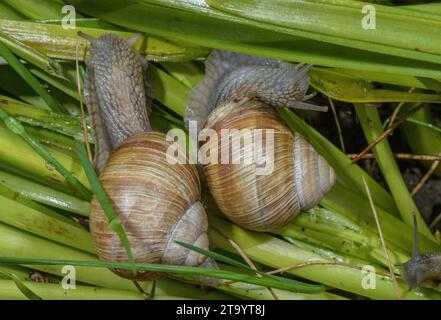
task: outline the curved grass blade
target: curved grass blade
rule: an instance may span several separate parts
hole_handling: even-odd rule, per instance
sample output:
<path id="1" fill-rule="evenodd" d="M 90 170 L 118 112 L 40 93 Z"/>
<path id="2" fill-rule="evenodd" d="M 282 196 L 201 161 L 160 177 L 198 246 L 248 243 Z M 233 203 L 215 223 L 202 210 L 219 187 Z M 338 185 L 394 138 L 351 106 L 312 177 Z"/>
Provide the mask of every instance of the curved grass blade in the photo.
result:
<path id="1" fill-rule="evenodd" d="M 203 276 L 221 279 L 249 283 L 269 287 L 305 293 L 317 293 L 322 292 L 326 289 L 323 285 L 309 284 L 299 282 L 294 285 L 291 282 L 277 281 L 271 278 L 259 278 L 251 275 L 217 269 L 204 268 L 184 266 L 154 264 L 138 263 L 133 264 L 129 263 L 104 262 L 90 261 L 66 260 L 34 259 L 30 259 L 7 257 L 0 257 L 0 264 L 13 264 L 36 265 L 68 265 L 88 267 L 96 267 L 109 268 L 126 269 L 131 270 L 133 267 L 137 270 L 186 275 Z"/>
<path id="2" fill-rule="evenodd" d="M 88 44 L 86 40 L 78 37 L 76 32 L 81 31 L 96 38 L 106 33 L 112 32 L 126 39 L 133 37 L 135 33 L 110 29 L 91 28 L 79 27 L 75 29 L 63 29 L 61 24 L 48 24 L 24 21 L 19 21 L 0 19 L 0 31 L 52 58 L 71 60 L 75 60 L 77 43 L 79 43 L 79 59 L 83 60 L 85 54 L 85 50 Z M 184 61 L 207 55 L 209 50 L 198 45 L 175 43 L 155 37 L 150 36 L 150 31 L 142 41 L 138 41 L 134 46 L 141 54 L 145 54 L 148 60 L 161 61 Z"/>
<path id="3" fill-rule="evenodd" d="M 282 0 L 275 2 L 270 1 L 248 0 L 239 1 L 229 0 L 206 0 L 208 4 L 217 9 L 267 25 L 267 28 L 281 28 L 282 32 L 316 40 L 374 52 L 432 62 L 441 63 L 441 46 L 439 40 L 439 33 L 441 29 L 441 23 L 438 16 L 430 14 L 379 5 L 375 5 L 376 28 L 364 28 L 362 24 L 364 16 L 363 8 L 366 4 L 360 1 L 335 0 Z"/>
<path id="4" fill-rule="evenodd" d="M 47 163 L 55 168 L 78 193 L 87 199 L 90 199 L 92 195 L 90 191 L 74 176 L 44 148 L 32 137 L 27 133 L 23 126 L 19 121 L 12 117 L 4 110 L 0 108 L 0 119 L 4 122 L 8 129 L 19 136 L 41 156 Z"/>
<path id="5" fill-rule="evenodd" d="M 437 94 L 413 93 L 381 89 L 373 89 L 371 83 L 362 78 L 343 74 L 332 70 L 317 68 L 312 68 L 308 74 L 310 78 L 310 83 L 313 88 L 334 99 L 349 102 L 357 102 L 355 103 L 366 102 L 372 103 L 379 102 L 399 102 L 403 101 L 410 102 L 418 102 L 441 103 L 441 95 Z"/>
<path id="6" fill-rule="evenodd" d="M 361 70 L 355 70 L 340 68 L 333 68 L 332 71 L 341 74 L 354 77 L 377 82 L 397 85 L 405 87 L 410 87 L 440 91 L 441 91 L 441 81 L 430 78 L 420 77 L 416 77 L 408 75 L 403 75 L 381 72 L 377 72 Z"/>
<path id="7" fill-rule="evenodd" d="M 106 193 L 98 178 L 94 169 L 88 158 L 85 148 L 83 143 L 77 141 L 76 146 L 76 150 L 87 177 L 98 200 L 102 208 L 108 219 L 108 223 L 110 228 L 117 233 L 123 246 L 125 249 L 129 260 L 132 266 L 133 273 L 135 271 L 133 265 L 135 262 L 134 258 L 128 238 L 126 234 L 119 218 L 114 210 Z"/>
<path id="8" fill-rule="evenodd" d="M 29 46 L 24 44 L 10 36 L 0 31 L 0 41 L 7 45 L 10 50 L 16 55 L 38 67 L 48 73 L 52 75 L 60 78 L 64 78 L 63 70 L 61 65 L 57 62 L 49 58 L 38 51 Z"/>
<path id="9" fill-rule="evenodd" d="M 64 112 L 63 108 L 60 105 L 44 88 L 30 71 L 22 64 L 20 62 L 3 42 L 0 41 L 0 54 L 19 75 L 29 84 L 32 88 L 45 102 L 54 112 Z"/>
<path id="10" fill-rule="evenodd" d="M 372 150 L 375 156 L 377 162 L 389 187 L 403 221 L 409 226 L 413 226 L 413 219 L 412 212 L 417 212 L 418 221 L 421 225 L 419 232 L 429 238 L 434 240 L 432 233 L 423 220 L 411 196 L 402 176 L 387 139 L 382 139 Z M 368 107 L 362 104 L 355 104 L 354 107 L 365 136 L 368 143 L 371 143 L 383 133 L 383 129 L 380 117 L 377 108 L 373 107 Z"/>
<path id="11" fill-rule="evenodd" d="M 406 141 L 413 152 L 419 154 L 437 155 L 441 153 L 441 134 L 440 129 L 436 126 L 429 106 L 427 106 L 419 111 L 410 118 L 409 118 L 407 122 L 403 124 L 401 128 L 404 133 Z M 402 115 L 408 112 L 415 107 L 415 104 L 407 103 L 403 107 L 400 113 Z M 411 122 L 417 121 L 432 127 L 425 127 Z M 437 176 L 441 177 L 441 167 L 439 167 L 435 172 Z M 431 164 L 426 162 L 421 163 L 429 168 Z"/>
<path id="12" fill-rule="evenodd" d="M 40 297 L 27 287 L 16 275 L 4 272 L 0 270 L 0 277 L 2 277 L 6 279 L 12 280 L 20 291 L 30 300 L 42 300 L 42 298 Z"/>
<path id="13" fill-rule="evenodd" d="M 0 170 L 0 186 L 3 185 L 25 197 L 36 202 L 55 208 L 58 208 L 70 212 L 87 217 L 89 215 L 90 207 L 90 203 L 88 202 L 73 196 L 32 181 Z"/>
<path id="14" fill-rule="evenodd" d="M 291 282 L 294 286 L 300 283 L 295 280 L 290 279 L 272 275 L 269 275 L 261 271 L 252 268 L 247 265 L 233 259 L 212 251 L 197 247 L 190 244 L 178 241 L 174 241 L 184 247 L 191 250 L 212 258 L 216 260 L 216 261 L 220 261 L 225 263 L 248 271 L 255 274 L 256 273 L 263 277 L 270 278 L 276 281 Z"/>
<path id="15" fill-rule="evenodd" d="M 73 116 L 65 114 L 56 113 L 49 110 L 38 108 L 34 106 L 0 94 L 0 108 L 24 123 L 34 126 L 40 127 L 65 135 L 78 139 L 83 139 L 82 124 L 80 116 Z M 92 135 L 88 133 L 89 141 L 93 142 Z M 88 129 L 90 130 L 89 122 L 88 124 Z"/>
<path id="16" fill-rule="evenodd" d="M 110 2 L 101 1 L 92 3 L 81 0 L 70 0 L 69 3 L 74 5 L 78 10 L 132 30 L 138 30 L 154 35 L 207 47 L 223 49 L 289 61 L 300 61 L 311 64 L 371 71 L 410 75 L 441 79 L 441 65 L 409 59 L 407 54 L 404 58 L 351 48 L 295 36 L 281 32 L 272 26 L 268 30 L 268 25 L 235 16 L 209 7 L 204 1 L 194 0 L 176 1 L 168 0 L 134 1 L 114 0 Z"/>

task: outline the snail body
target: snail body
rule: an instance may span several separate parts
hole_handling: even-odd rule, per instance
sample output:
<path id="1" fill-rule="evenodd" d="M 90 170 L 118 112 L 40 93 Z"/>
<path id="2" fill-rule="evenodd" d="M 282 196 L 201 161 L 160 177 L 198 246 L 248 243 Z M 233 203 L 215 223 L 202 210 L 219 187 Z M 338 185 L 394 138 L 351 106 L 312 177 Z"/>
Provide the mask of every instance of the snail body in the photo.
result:
<path id="1" fill-rule="evenodd" d="M 218 150 L 219 161 L 211 164 L 202 153 L 203 170 L 210 190 L 217 204 L 226 217 L 243 228 L 259 231 L 270 230 L 287 224 L 301 211 L 315 206 L 331 188 L 335 181 L 334 171 L 301 134 L 291 132 L 277 114 L 273 107 L 290 107 L 317 110 L 324 108 L 302 102 L 310 97 L 305 95 L 308 85 L 307 71 L 310 66 L 298 66 L 275 60 L 244 55 L 216 50 L 206 60 L 206 78 L 193 89 L 186 112 L 186 122 L 196 121 L 203 134 L 206 129 L 214 130 L 218 136 L 222 136 L 222 130 L 244 130 L 271 132 L 274 146 L 273 150 L 266 145 L 258 146 L 253 138 L 244 137 L 237 152 L 241 153 L 244 159 L 253 157 L 253 151 L 261 147 L 263 155 L 273 152 L 273 170 L 266 174 L 258 174 L 259 165 L 256 161 L 226 164 L 221 161 L 222 151 L 225 147 L 220 140 L 212 139 L 202 143 L 201 149 Z M 248 150 L 246 145 L 253 145 Z M 267 139 L 264 134 L 263 140 Z"/>
<path id="2" fill-rule="evenodd" d="M 410 288 L 418 288 L 422 285 L 430 282 L 436 285 L 441 284 L 441 253 L 437 252 L 432 252 L 421 254 L 419 252 L 419 240 L 417 220 L 414 212 L 413 216 L 414 224 L 414 244 L 411 259 L 402 265 L 403 269 L 403 278 L 408 284 Z"/>
<path id="3" fill-rule="evenodd" d="M 187 159 L 181 159 L 178 164 L 172 164 L 167 161 L 166 152 L 172 142 L 167 141 L 166 135 L 151 131 L 147 110 L 149 99 L 145 91 L 144 73 L 146 66 L 131 45 L 132 40 L 127 41 L 107 33 L 96 40 L 86 35 L 81 35 L 91 41 L 90 56 L 86 62 L 87 72 L 85 87 L 85 95 L 91 116 L 96 145 L 95 167 L 100 173 L 100 180 L 122 224 L 129 241 L 136 262 L 198 266 L 205 263 L 206 257 L 178 245 L 174 241 L 181 241 L 208 249 L 207 220 L 205 211 L 200 201 L 200 181 L 196 170 Z M 93 241 L 99 258 L 104 261 L 127 262 L 128 258 L 118 236 L 108 225 L 108 220 L 96 197 L 91 202 L 90 228 Z M 112 270 L 123 277 L 138 280 L 158 279 L 159 274 L 150 272 L 125 270 Z M 185 157 L 183 150 L 179 155 Z"/>

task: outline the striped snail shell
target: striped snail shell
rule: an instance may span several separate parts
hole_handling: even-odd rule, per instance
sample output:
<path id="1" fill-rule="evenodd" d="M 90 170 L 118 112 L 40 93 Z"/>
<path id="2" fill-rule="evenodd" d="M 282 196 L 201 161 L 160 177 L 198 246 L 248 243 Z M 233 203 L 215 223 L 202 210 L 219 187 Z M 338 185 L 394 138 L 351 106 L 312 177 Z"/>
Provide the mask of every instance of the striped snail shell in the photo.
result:
<path id="1" fill-rule="evenodd" d="M 225 51 L 215 50 L 206 60 L 206 77 L 192 90 L 186 113 L 186 122 L 189 126 L 191 121 L 196 121 L 202 133 L 208 129 L 214 130 L 218 137 L 222 137 L 222 129 L 236 130 L 251 129 L 251 133 L 259 129 L 273 134 L 273 170 L 267 174 L 258 174 L 259 163 L 256 161 L 225 164 L 222 160 L 222 151 L 225 147 L 220 139 L 209 139 L 201 144 L 201 150 L 217 150 L 218 158 L 217 163 L 210 162 L 206 153 L 201 153 L 204 173 L 210 190 L 217 204 L 226 217 L 243 228 L 259 231 L 274 229 L 290 222 L 301 211 L 315 206 L 332 187 L 335 181 L 335 173 L 324 158 L 314 149 L 302 135 L 290 131 L 276 113 L 272 107 L 289 107 L 314 110 L 324 110 L 324 108 L 303 102 L 311 96 L 305 96 L 308 85 L 307 73 L 309 66 L 295 65 L 271 59 L 261 58 Z M 242 153 L 244 159 L 254 157 L 250 153 L 258 148 L 254 135 L 248 136 L 244 135 L 238 152 Z M 264 142 L 261 146 L 264 155 L 272 152 Z M 234 148 L 230 145 L 230 153 Z M 245 148 L 251 144 L 253 148 Z"/>
<path id="2" fill-rule="evenodd" d="M 207 220 L 205 211 L 200 201 L 200 183 L 196 168 L 185 159 L 179 159 L 179 164 L 172 164 L 167 161 L 166 152 L 172 142 L 167 141 L 166 135 L 151 131 L 147 111 L 149 99 L 145 91 L 144 71 L 147 65 L 133 48 L 134 39 L 126 41 L 113 34 L 106 34 L 97 39 L 80 34 L 91 42 L 90 55 L 86 62 L 87 72 L 85 87 L 85 97 L 89 108 L 96 145 L 95 165 L 100 173 L 100 180 L 125 230 L 136 262 L 180 265 L 199 266 L 206 262 L 206 257 L 178 245 L 174 241 L 181 241 L 208 249 Z M 94 244 L 99 258 L 104 261 L 127 262 L 128 258 L 117 234 L 109 228 L 107 218 L 95 196 L 91 204 L 90 228 Z M 125 270 L 112 270 L 124 278 L 143 280 L 159 278 L 159 274 L 150 272 Z M 177 153 L 185 158 L 184 151 Z"/>

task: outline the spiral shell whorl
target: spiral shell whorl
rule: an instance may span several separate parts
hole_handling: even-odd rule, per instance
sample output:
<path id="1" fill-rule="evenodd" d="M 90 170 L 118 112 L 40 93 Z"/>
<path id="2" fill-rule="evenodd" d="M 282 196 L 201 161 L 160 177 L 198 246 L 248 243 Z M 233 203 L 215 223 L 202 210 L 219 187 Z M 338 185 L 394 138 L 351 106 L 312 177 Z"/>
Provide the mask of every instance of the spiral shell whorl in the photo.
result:
<path id="1" fill-rule="evenodd" d="M 293 142 L 294 176 L 296 183 L 296 191 L 300 206 L 302 210 L 306 210 L 316 205 L 332 187 L 335 182 L 335 173 L 333 169 L 322 156 L 318 154 L 314 148 L 307 141 L 304 137 L 297 133 L 295 133 Z"/>
<path id="2" fill-rule="evenodd" d="M 101 181 L 124 228 L 129 240 L 136 262 L 151 263 L 187 264 L 195 266 L 204 261 L 204 257 L 176 245 L 173 241 L 177 240 L 208 248 L 207 231 L 207 220 L 204 209 L 200 203 L 200 184 L 196 169 L 192 165 L 182 164 L 172 164 L 167 162 L 165 153 L 171 142 L 167 142 L 164 134 L 151 132 L 136 135 L 128 139 L 116 149 L 109 159 L 105 168 L 100 176 Z M 90 224 L 92 236 L 98 256 L 105 261 L 128 261 L 127 254 L 116 233 L 108 227 L 108 220 L 96 198 L 92 199 L 92 208 Z M 134 276 L 131 270 L 116 270 L 115 272 L 124 277 L 132 279 L 152 279 L 157 278 L 158 274 L 147 272 L 138 272 Z"/>
<path id="3" fill-rule="evenodd" d="M 309 208 L 317 204 L 334 183 L 335 179 L 334 171 L 328 164 L 300 134 L 291 132 L 271 107 L 264 103 L 256 100 L 244 100 L 237 102 L 232 102 L 215 109 L 208 119 L 206 127 L 213 129 L 221 136 L 220 132 L 224 129 L 274 129 L 274 166 L 272 172 L 266 175 L 256 175 L 256 163 L 248 164 L 208 164 L 204 166 L 204 172 L 211 192 L 222 212 L 231 220 L 241 227 L 252 230 L 261 231 L 273 229 L 287 224 L 303 209 Z M 255 143 L 250 140 L 243 140 L 243 146 Z M 217 141 L 218 154 L 221 155 L 221 143 Z M 202 145 L 214 143 L 209 141 Z M 242 152 L 246 153 L 245 149 L 241 148 Z"/>

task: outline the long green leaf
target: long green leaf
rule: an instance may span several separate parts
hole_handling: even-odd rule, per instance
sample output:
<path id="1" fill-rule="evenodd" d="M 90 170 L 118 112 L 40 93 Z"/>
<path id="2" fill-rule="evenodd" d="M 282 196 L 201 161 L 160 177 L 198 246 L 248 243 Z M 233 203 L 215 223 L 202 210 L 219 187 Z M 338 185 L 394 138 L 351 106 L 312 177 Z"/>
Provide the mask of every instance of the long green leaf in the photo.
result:
<path id="1" fill-rule="evenodd" d="M 0 270 L 0 277 L 4 277 L 4 278 L 12 280 L 20 291 L 30 300 L 42 300 L 42 298 L 36 294 L 25 285 L 16 275 L 8 273 L 6 273 Z"/>
<path id="2" fill-rule="evenodd" d="M 76 32 L 81 31 L 94 37 L 98 37 L 103 34 L 111 32 L 127 39 L 133 37 L 134 33 L 109 29 L 77 27 L 76 29 L 65 29 L 59 24 L 47 24 L 32 22 L 0 19 L 0 31 L 52 58 L 72 60 L 76 59 L 76 50 L 78 44 L 78 56 L 79 60 L 83 60 L 85 55 L 85 49 L 88 44 L 86 40 L 78 37 Z M 151 33 L 146 33 L 147 36 L 141 41 L 136 42 L 135 48 L 142 54 L 145 54 L 148 60 L 163 61 L 176 61 L 189 60 L 207 54 L 207 50 L 197 45 L 177 44 L 151 36 Z"/>
<path id="3" fill-rule="evenodd" d="M 330 70 L 315 68 L 308 73 L 310 79 L 310 83 L 313 88 L 334 99 L 349 102 L 367 102 L 371 103 L 380 102 L 399 102 L 403 101 L 410 102 L 418 102 L 441 103 L 441 95 L 437 94 L 417 93 L 412 93 L 400 91 L 380 89 L 373 89 L 371 82 L 359 77 L 346 75 Z"/>
<path id="4" fill-rule="evenodd" d="M 205 2 L 197 0 L 176 1 L 172 0 L 132 1 L 117 0 L 109 1 L 98 0 L 92 3 L 82 0 L 70 0 L 66 1 L 85 13 L 133 30 L 138 30 L 154 35 L 203 46 L 229 50 L 290 61 L 300 61 L 320 65 L 398 74 L 436 78 L 441 78 L 441 65 L 406 58 L 402 58 L 365 51 L 303 38 L 284 33 L 271 25 L 268 30 L 268 25 L 245 19 L 210 8 Z"/>
<path id="5" fill-rule="evenodd" d="M 63 108 L 59 104 L 44 88 L 32 74 L 12 53 L 4 43 L 0 40 L 0 54 L 9 64 L 32 88 L 46 103 L 53 111 L 58 112 L 64 112 Z"/>
<path id="6" fill-rule="evenodd" d="M 91 195 L 90 191 L 70 172 L 57 160 L 44 148 L 32 137 L 28 134 L 20 122 L 14 118 L 10 116 L 7 112 L 0 108 L 0 118 L 11 131 L 21 137 L 25 141 L 50 165 L 54 167 L 79 194 L 86 198 L 90 199 Z"/>
<path id="7" fill-rule="evenodd" d="M 84 145 L 78 141 L 76 147 L 77 152 L 81 163 L 84 169 L 88 179 L 97 198 L 102 208 L 108 219 L 108 224 L 110 228 L 117 233 L 124 248 L 125 248 L 129 261 L 130 261 L 132 265 L 135 261 L 130 244 L 129 240 L 127 236 L 119 218 L 112 206 L 109 199 L 107 194 L 103 187 L 99 181 L 94 169 L 88 158 Z"/>
<path id="8" fill-rule="evenodd" d="M 405 183 L 394 157 L 393 153 L 387 140 L 383 138 L 372 150 L 375 156 L 375 158 L 388 185 L 397 207 L 404 222 L 409 226 L 413 226 L 413 220 L 412 213 L 416 211 L 420 228 L 419 232 L 429 238 L 433 238 L 432 234 L 419 213 L 419 211 L 414 202 Z M 355 109 L 359 120 L 368 143 L 371 143 L 382 134 L 383 130 L 379 114 L 377 108 L 373 108 L 362 104 L 355 104 Z"/>
<path id="9" fill-rule="evenodd" d="M 131 269 L 134 267 L 138 270 L 189 275 L 204 276 L 227 280 L 238 281 L 270 287 L 307 293 L 316 293 L 323 292 L 325 288 L 321 285 L 308 284 L 299 282 L 294 286 L 291 282 L 276 281 L 271 278 L 260 278 L 246 274 L 242 274 L 223 270 L 215 269 L 181 266 L 153 264 L 139 263 L 134 264 L 128 263 L 103 262 L 68 260 L 31 259 L 7 257 L 0 257 L 0 264 L 15 264 L 38 265 L 68 265 L 88 267 L 114 268 L 123 269 Z"/>
<path id="10" fill-rule="evenodd" d="M 298 36 L 360 49 L 437 63 L 441 63 L 441 47 L 438 36 L 441 31 L 441 22 L 438 16 L 414 11 L 402 10 L 398 8 L 379 5 L 375 5 L 375 11 L 376 27 L 371 29 L 363 28 L 362 23 L 365 16 L 362 12 L 367 3 L 359 1 L 343 0 L 311 0 L 306 2 L 302 0 L 281 0 L 276 2 L 253 0 L 246 0 L 238 2 L 233 0 L 206 0 L 209 5 L 232 14 L 280 27 L 288 33 Z"/>

